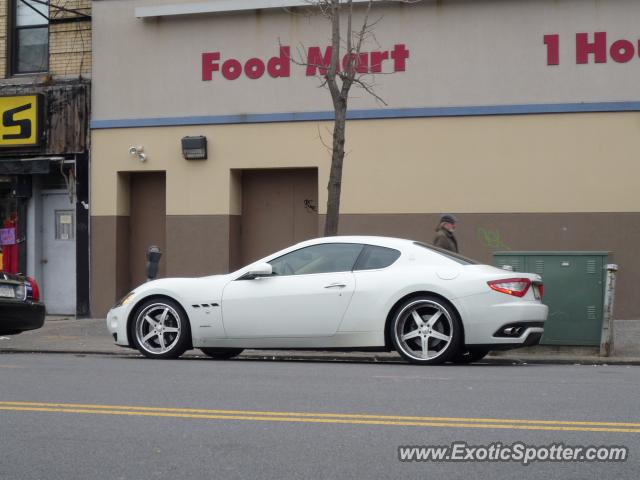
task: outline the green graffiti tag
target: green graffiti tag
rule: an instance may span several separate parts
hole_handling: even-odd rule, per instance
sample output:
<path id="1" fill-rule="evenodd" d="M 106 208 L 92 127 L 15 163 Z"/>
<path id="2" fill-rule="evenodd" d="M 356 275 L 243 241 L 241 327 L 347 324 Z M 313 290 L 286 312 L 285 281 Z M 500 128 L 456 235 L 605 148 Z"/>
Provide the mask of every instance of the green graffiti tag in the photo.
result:
<path id="1" fill-rule="evenodd" d="M 511 250 L 511 247 L 509 246 L 502 240 L 500 231 L 496 229 L 496 230 L 487 229 L 480 226 L 477 230 L 480 238 L 481 243 L 486 247 L 497 250 Z"/>

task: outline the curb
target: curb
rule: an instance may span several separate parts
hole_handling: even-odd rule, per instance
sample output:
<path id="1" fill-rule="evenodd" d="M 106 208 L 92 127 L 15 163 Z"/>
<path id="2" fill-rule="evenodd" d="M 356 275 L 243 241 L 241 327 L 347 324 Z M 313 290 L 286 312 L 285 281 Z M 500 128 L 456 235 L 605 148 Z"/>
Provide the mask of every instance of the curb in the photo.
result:
<path id="1" fill-rule="evenodd" d="M 522 365 L 579 365 L 606 366 L 610 365 L 633 366 L 640 366 L 640 358 L 633 358 L 629 359 L 608 357 L 598 358 L 585 357 L 567 358 L 543 358 L 509 357 L 501 356 L 489 356 L 476 364 L 450 365 L 451 366 Z M 373 355 L 353 355 L 337 356 L 314 354 L 307 355 L 293 354 L 283 354 L 247 353 L 239 356 L 233 360 L 264 361 L 301 361 L 334 363 L 338 362 L 351 363 L 368 363 L 409 364 L 399 357 L 381 357 Z M 128 358 L 145 358 L 134 350 L 125 349 L 121 352 L 88 350 L 51 350 L 17 349 L 6 348 L 0 350 L 0 355 L 7 354 L 54 354 L 96 356 L 106 356 Z M 182 359 L 202 359 L 215 362 L 220 360 L 211 359 L 206 356 L 188 352 Z"/>

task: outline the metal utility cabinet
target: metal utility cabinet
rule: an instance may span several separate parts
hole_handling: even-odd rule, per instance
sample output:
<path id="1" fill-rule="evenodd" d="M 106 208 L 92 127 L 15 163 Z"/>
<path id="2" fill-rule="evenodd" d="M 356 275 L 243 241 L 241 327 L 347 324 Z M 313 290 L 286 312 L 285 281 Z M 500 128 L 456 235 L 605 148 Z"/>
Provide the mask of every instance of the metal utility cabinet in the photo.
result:
<path id="1" fill-rule="evenodd" d="M 543 301 L 549 308 L 549 314 L 541 344 L 552 345 L 570 345 L 595 346 L 600 344 L 603 314 L 604 289 L 609 252 L 519 252 L 494 252 L 494 265 L 501 267 L 509 264 L 515 272 L 537 273 L 543 277 L 544 287 Z"/>

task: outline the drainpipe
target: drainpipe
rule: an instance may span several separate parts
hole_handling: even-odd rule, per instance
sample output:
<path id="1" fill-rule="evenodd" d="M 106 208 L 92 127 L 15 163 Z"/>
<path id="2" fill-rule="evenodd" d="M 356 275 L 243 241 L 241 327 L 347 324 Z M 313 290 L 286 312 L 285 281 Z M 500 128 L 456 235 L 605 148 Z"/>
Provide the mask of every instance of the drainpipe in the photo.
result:
<path id="1" fill-rule="evenodd" d="M 614 325 L 613 314 L 615 295 L 615 290 L 616 276 L 618 269 L 617 264 L 608 264 L 606 267 L 606 275 L 605 290 L 603 310 L 603 320 L 600 347 L 600 356 L 608 357 L 614 352 Z"/>

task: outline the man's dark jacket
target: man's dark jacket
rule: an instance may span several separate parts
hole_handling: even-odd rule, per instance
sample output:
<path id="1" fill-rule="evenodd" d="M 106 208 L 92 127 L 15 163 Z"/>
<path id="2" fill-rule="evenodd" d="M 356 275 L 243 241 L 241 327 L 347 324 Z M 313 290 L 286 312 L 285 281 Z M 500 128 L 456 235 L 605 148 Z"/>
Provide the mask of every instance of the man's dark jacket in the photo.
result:
<path id="1" fill-rule="evenodd" d="M 451 232 L 441 227 L 437 229 L 435 238 L 433 242 L 433 245 L 453 252 L 458 253 L 458 244 L 454 234 Z"/>

